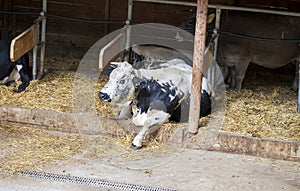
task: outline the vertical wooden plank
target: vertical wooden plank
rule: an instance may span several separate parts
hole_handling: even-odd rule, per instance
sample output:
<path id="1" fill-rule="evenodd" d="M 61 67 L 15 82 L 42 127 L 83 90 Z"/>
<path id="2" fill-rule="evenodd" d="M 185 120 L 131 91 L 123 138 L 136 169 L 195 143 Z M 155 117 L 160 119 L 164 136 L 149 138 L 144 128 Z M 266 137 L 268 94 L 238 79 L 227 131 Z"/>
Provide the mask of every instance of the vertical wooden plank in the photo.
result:
<path id="1" fill-rule="evenodd" d="M 6 14 L 4 14 L 3 18 L 3 22 L 2 35 L 2 39 L 8 40 L 8 36 L 9 20 L 9 16 Z M 4 1 L 4 11 L 9 11 L 9 3 L 8 1 Z"/>
<path id="2" fill-rule="evenodd" d="M 16 26 L 16 15 L 12 15 L 12 19 L 11 23 L 12 21 L 11 30 L 11 34 L 12 38 L 16 36 L 16 29 L 17 31 Z"/>
<path id="3" fill-rule="evenodd" d="M 105 20 L 109 20 L 110 18 L 110 0 L 105 0 Z M 105 34 L 108 34 L 109 32 L 109 24 L 105 24 Z"/>
<path id="4" fill-rule="evenodd" d="M 202 70 L 204 62 L 205 39 L 206 29 L 207 12 L 208 6 L 208 0 L 197 0 L 196 27 L 194 45 L 193 66 L 192 79 L 191 92 L 191 96 L 189 112 L 189 126 L 188 131 L 191 133 L 197 133 L 198 131 L 198 124 L 200 113 L 201 93 L 202 83 L 202 79 L 203 75 Z"/>
<path id="5" fill-rule="evenodd" d="M 33 48 L 33 47 L 39 43 L 39 26 L 40 25 L 36 24 L 34 25 L 33 25 L 25 31 L 12 40 L 10 50 L 10 60 L 14 62 L 27 52 Z"/>
<path id="6" fill-rule="evenodd" d="M 9 29 L 10 33 L 10 37 L 8 38 L 13 39 L 11 38 L 15 37 L 16 33 L 16 15 L 10 15 L 9 27 L 10 27 Z M 9 11 L 12 12 L 13 10 L 13 1 L 11 0 L 9 2 Z"/>

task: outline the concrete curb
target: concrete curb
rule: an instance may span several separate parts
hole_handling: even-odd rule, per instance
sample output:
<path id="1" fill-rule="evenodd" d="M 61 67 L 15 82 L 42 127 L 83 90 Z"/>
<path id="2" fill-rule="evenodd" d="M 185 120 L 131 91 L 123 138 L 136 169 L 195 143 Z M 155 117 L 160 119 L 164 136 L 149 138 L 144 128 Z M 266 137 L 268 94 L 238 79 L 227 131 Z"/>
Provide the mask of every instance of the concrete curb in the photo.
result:
<path id="1" fill-rule="evenodd" d="M 166 142 L 174 144 L 179 144 L 185 147 L 195 149 L 202 149 L 225 152 L 251 155 L 269 158 L 296 161 L 300 161 L 300 142 L 271 139 L 249 137 L 225 132 L 219 131 L 202 130 L 200 129 L 198 133 L 193 135 L 186 133 L 186 124 L 184 124 L 177 128 L 167 130 L 162 128 L 156 133 L 156 139 L 162 142 Z M 130 132 L 138 132 L 134 126 L 128 119 L 121 122 L 114 119 L 104 118 L 87 114 L 79 114 L 62 112 L 39 109 L 33 109 L 17 107 L 12 105 L 2 105 L 0 108 L 0 124 L 5 125 L 18 125 L 56 131 L 74 133 L 88 134 L 97 135 L 124 136 Z"/>

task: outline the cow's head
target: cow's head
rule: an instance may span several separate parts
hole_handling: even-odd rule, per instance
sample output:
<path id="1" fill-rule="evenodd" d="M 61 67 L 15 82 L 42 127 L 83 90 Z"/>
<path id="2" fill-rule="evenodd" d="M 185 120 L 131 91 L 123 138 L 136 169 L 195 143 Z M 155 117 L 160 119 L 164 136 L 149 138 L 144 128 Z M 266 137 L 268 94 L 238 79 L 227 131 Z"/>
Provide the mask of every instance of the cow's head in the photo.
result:
<path id="1" fill-rule="evenodd" d="M 133 78 L 137 75 L 135 70 L 129 63 L 125 62 L 112 62 L 110 67 L 109 68 L 107 73 L 109 76 L 109 80 L 101 90 L 99 93 L 99 97 L 102 101 L 111 102 L 115 102 L 120 103 L 125 102 L 130 100 L 130 99 L 133 95 L 134 91 L 134 87 L 132 81 Z"/>

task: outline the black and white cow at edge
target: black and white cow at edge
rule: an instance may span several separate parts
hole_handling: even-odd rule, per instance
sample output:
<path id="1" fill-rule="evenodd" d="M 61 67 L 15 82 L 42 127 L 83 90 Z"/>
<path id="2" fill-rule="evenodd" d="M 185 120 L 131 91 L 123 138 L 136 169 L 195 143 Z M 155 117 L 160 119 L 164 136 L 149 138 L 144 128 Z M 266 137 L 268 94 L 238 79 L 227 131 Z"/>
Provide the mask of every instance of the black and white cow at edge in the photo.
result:
<path id="1" fill-rule="evenodd" d="M 142 145 L 142 140 L 147 132 L 156 125 L 161 124 L 169 120 L 176 121 L 187 121 L 189 108 L 189 99 L 192 76 L 192 67 L 186 64 L 183 60 L 178 59 L 174 59 L 162 64 L 161 63 L 161 68 L 153 69 L 135 69 L 127 62 L 112 63 L 115 68 L 111 72 L 109 76 L 109 80 L 99 93 L 99 98 L 103 101 L 113 102 L 123 106 L 118 117 L 120 119 L 132 118 L 132 122 L 137 126 L 142 126 L 142 130 L 137 134 L 132 143 L 131 147 L 134 149 L 139 149 Z M 211 111 L 214 93 L 207 79 L 203 78 L 201 97 L 201 112 L 200 117 L 207 116 Z"/>
<path id="2" fill-rule="evenodd" d="M 4 40 L 0 40 L 0 85 L 4 85 L 3 84 L 8 86 L 13 83 L 21 79 L 22 83 L 22 84 L 18 87 L 17 93 L 24 91 L 26 88 L 30 83 L 29 74 L 28 76 L 29 64 L 29 58 L 28 53 L 24 55 L 15 62 L 11 62 L 10 57 L 10 46 L 8 42 Z"/>

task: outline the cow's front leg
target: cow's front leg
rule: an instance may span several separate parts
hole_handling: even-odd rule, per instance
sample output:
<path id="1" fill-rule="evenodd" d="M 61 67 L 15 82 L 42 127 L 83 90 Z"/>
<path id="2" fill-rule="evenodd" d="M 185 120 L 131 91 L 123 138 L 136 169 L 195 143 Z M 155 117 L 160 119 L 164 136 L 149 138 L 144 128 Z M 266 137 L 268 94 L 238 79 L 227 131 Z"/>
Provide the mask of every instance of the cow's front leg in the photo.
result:
<path id="1" fill-rule="evenodd" d="M 142 147 L 142 142 L 145 135 L 149 129 L 150 127 L 148 125 L 144 125 L 142 129 L 135 137 L 131 145 L 131 148 L 135 150 L 136 150 Z"/>
<path id="2" fill-rule="evenodd" d="M 145 135 L 150 129 L 154 131 L 155 130 L 154 126 L 160 124 L 162 124 L 168 120 L 170 116 L 169 114 L 163 111 L 155 110 L 150 110 L 145 117 L 145 113 L 141 114 L 138 114 L 134 115 L 133 120 L 132 120 L 135 125 L 143 126 L 142 130 L 137 134 L 132 143 L 131 146 L 132 149 L 136 150 L 142 147 L 142 142 Z"/>
<path id="3" fill-rule="evenodd" d="M 28 87 L 30 83 L 29 75 L 28 77 L 28 75 L 24 68 L 23 69 L 22 65 L 17 65 L 17 68 L 19 72 L 22 83 L 18 88 L 17 92 L 19 93 L 25 90 L 27 86 Z"/>

